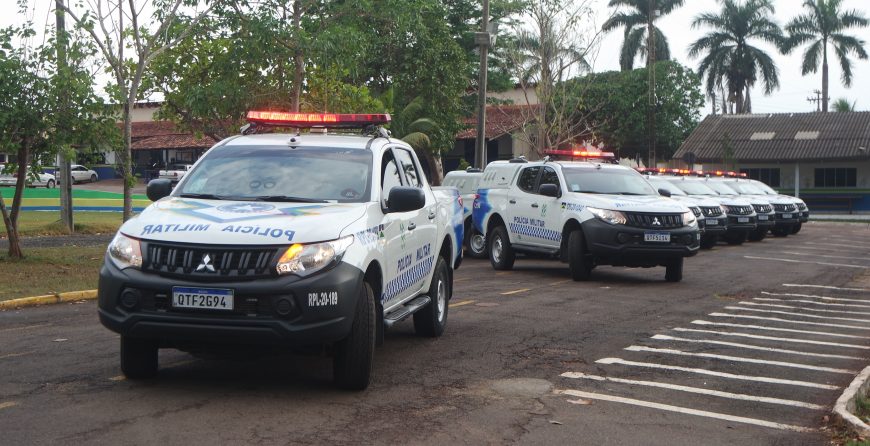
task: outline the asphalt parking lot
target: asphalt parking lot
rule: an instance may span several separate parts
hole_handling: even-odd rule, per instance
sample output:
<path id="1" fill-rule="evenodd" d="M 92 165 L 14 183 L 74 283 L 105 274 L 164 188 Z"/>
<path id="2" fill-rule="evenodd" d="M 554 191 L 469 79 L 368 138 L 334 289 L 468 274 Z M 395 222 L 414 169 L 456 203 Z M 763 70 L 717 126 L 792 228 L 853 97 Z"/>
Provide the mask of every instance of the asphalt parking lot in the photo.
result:
<path id="1" fill-rule="evenodd" d="M 5 444 L 478 444 L 826 444 L 831 436 L 825 419 L 838 396 L 870 358 L 870 225 L 811 222 L 796 236 L 708 250 L 686 261 L 683 283 L 666 283 L 662 267 L 648 270 L 598 267 L 589 283 L 574 283 L 565 265 L 550 261 L 518 259 L 513 272 L 494 272 L 487 261 L 467 259 L 456 274 L 447 332 L 439 339 L 417 338 L 409 320 L 394 327 L 376 353 L 372 385 L 363 393 L 348 393 L 332 388 L 331 363 L 328 357 L 279 355 L 200 358 L 181 352 L 162 349 L 160 378 L 146 382 L 125 381 L 118 365 L 118 337 L 98 324 L 95 301 L 0 312 L 0 443 Z"/>

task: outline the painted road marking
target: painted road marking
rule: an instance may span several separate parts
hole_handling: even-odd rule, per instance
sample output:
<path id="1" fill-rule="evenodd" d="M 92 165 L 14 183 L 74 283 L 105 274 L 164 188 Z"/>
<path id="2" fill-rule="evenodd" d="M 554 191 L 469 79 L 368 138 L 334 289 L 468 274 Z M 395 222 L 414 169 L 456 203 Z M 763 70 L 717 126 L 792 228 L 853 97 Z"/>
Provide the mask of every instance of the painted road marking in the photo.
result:
<path id="1" fill-rule="evenodd" d="M 4 402 L 0 403 L 0 410 L 16 406 L 18 405 L 18 403 L 13 401 L 6 401 L 8 402 Z"/>
<path id="2" fill-rule="evenodd" d="M 826 243 L 810 242 L 804 242 L 808 245 L 827 246 L 832 246 L 852 248 L 870 248 L 870 245 L 865 245 L 857 243 L 847 244 Z"/>
<path id="3" fill-rule="evenodd" d="M 3 359 L 17 357 L 28 355 L 34 353 L 33 351 L 26 351 L 28 352 L 13 353 L 2 355 L 0 355 L 0 359 Z"/>
<path id="4" fill-rule="evenodd" d="M 815 298 L 824 300 L 828 300 L 849 302 L 853 302 L 870 303 L 870 300 L 855 299 L 847 298 L 838 298 L 825 296 L 813 295 L 790 293 L 774 293 L 763 291 L 760 294 L 775 296 L 798 297 L 811 298 Z"/>
<path id="5" fill-rule="evenodd" d="M 836 337 L 840 337 L 856 339 L 870 339 L 870 336 L 865 336 L 814 331 L 762 326 L 714 322 L 699 320 L 691 321 L 692 324 L 715 326 L 741 328 L 746 328 L 771 331 L 776 331 L 793 333 L 812 334 Z M 870 347 L 860 347 L 870 349 Z"/>
<path id="6" fill-rule="evenodd" d="M 870 319 L 851 318 L 843 317 L 825 316 L 792 312 L 788 311 L 759 309 L 734 306 L 726 306 L 725 309 L 732 310 L 756 312 L 778 314 L 810 318 L 821 319 L 838 320 L 854 322 L 861 322 L 870 323 Z"/>
<path id="7" fill-rule="evenodd" d="M 744 315 L 724 313 L 710 313 L 709 316 L 718 317 L 740 318 L 747 319 L 772 321 L 779 322 L 796 324 L 809 325 L 843 328 L 863 330 L 870 330 L 870 327 L 852 326 L 850 325 L 834 324 L 820 322 L 802 321 L 789 320 L 775 317 L 766 317 L 750 315 Z"/>
<path id="8" fill-rule="evenodd" d="M 859 315 L 870 315 L 870 312 L 865 312 L 849 310 L 840 310 L 820 309 L 796 306 L 791 305 L 779 304 L 760 303 L 754 302 L 742 301 L 737 304 L 741 305 L 758 306 L 780 308 L 817 312 L 836 313 L 841 313 Z M 790 300 L 785 302 L 791 302 Z"/>
<path id="9" fill-rule="evenodd" d="M 782 249 L 795 249 L 815 251 L 829 252 L 831 251 L 841 253 L 845 251 L 841 248 L 826 248 L 820 247 L 798 246 L 790 246 Z M 848 250 L 844 252 L 849 252 Z"/>
<path id="10" fill-rule="evenodd" d="M 653 387 L 719 397 L 740 400 L 751 401 L 790 406 L 818 410 L 822 410 L 827 409 L 827 406 L 799 401 L 776 398 L 734 393 L 680 385 L 647 381 L 632 380 L 612 377 L 606 377 L 586 374 L 578 372 L 566 372 L 560 375 L 565 378 L 578 379 L 585 379 L 620 383 Z"/>
<path id="11" fill-rule="evenodd" d="M 844 369 L 810 365 L 806 364 L 786 362 L 782 361 L 772 361 L 760 359 L 742 357 L 704 353 L 697 353 L 689 352 L 673 349 L 664 349 L 633 345 L 625 348 L 626 351 L 640 352 L 644 352 L 693 357 L 700 357 L 727 361 L 770 365 L 793 368 L 844 374 L 856 375 L 859 371 Z"/>
<path id="12" fill-rule="evenodd" d="M 797 287 L 818 288 L 825 289 L 842 290 L 851 291 L 870 292 L 870 290 L 866 289 L 854 288 L 848 288 L 832 286 L 824 285 L 802 284 L 782 284 L 782 286 L 787 287 Z"/>
<path id="13" fill-rule="evenodd" d="M 465 300 L 467 301 L 463 301 L 454 303 L 447 305 L 451 308 L 458 307 L 474 303 L 476 301 L 472 300 Z"/>
<path id="14" fill-rule="evenodd" d="M 603 358 L 596 361 L 596 363 L 611 365 L 613 364 L 631 366 L 678 371 L 706 375 L 738 380 L 762 382 L 815 388 L 831 390 L 839 389 L 839 387 L 831 385 L 804 381 L 792 380 L 760 376 L 755 376 L 734 374 L 703 369 L 668 365 L 624 360 L 620 358 Z"/>
<path id="15" fill-rule="evenodd" d="M 811 304 L 816 305 L 833 306 L 837 306 L 857 308 L 870 308 L 870 305 L 852 304 L 846 304 L 826 302 L 820 302 L 808 300 L 796 299 L 788 299 L 766 298 L 753 298 L 753 300 L 775 302 L 793 302 Z"/>
<path id="16" fill-rule="evenodd" d="M 870 261 L 867 257 L 849 257 L 845 256 L 825 255 L 814 253 L 807 253 L 791 252 L 785 251 L 779 253 L 783 254 L 796 255 L 812 255 L 816 257 L 830 258 L 839 259 L 853 260 L 864 261 Z"/>
<path id="17" fill-rule="evenodd" d="M 528 291 L 530 291 L 530 288 L 523 288 L 525 289 L 521 289 L 505 292 L 499 293 L 502 295 L 511 295 Z"/>
<path id="18" fill-rule="evenodd" d="M 843 264 L 823 262 L 801 261 L 802 260 L 787 259 L 768 257 L 744 256 L 744 258 L 749 259 L 760 260 L 777 261 L 791 263 L 814 264 L 819 265 L 844 267 L 851 268 L 866 269 L 870 268 L 870 266 L 859 265 Z"/>
<path id="19" fill-rule="evenodd" d="M 126 380 L 126 377 L 123 375 L 117 375 L 119 376 L 110 377 L 109 380 L 112 381 L 119 382 L 117 381 L 122 381 Z"/>
<path id="20" fill-rule="evenodd" d="M 657 340 L 694 343 L 720 345 L 731 347 L 741 348 L 779 353 L 818 357 L 862 360 L 867 359 L 862 357 L 832 354 L 807 352 L 785 349 L 774 348 L 723 341 L 709 340 L 704 339 L 700 340 L 675 337 L 657 334 L 651 337 Z M 703 332 L 706 330 L 695 330 L 699 332 Z M 710 333 L 719 333 L 713 332 Z"/>
<path id="21" fill-rule="evenodd" d="M 563 280 L 550 283 L 549 285 L 552 286 L 558 285 L 563 283 L 572 282 L 572 280 L 568 279 L 570 280 Z"/>
<path id="22" fill-rule="evenodd" d="M 602 394 L 572 390 L 559 390 L 558 393 L 582 398 L 606 401 L 638 406 L 666 411 L 722 420 L 771 428 L 785 430 L 800 432 L 815 432 L 815 429 L 799 426 L 779 423 L 757 419 L 712 412 L 699 410 L 664 404 L 645 401 L 634 399 Z"/>
<path id="23" fill-rule="evenodd" d="M 25 326 L 8 328 L 0 329 L 0 332 L 14 331 L 31 329 L 49 326 L 55 325 L 51 323 L 45 323 L 43 324 L 38 324 Z"/>

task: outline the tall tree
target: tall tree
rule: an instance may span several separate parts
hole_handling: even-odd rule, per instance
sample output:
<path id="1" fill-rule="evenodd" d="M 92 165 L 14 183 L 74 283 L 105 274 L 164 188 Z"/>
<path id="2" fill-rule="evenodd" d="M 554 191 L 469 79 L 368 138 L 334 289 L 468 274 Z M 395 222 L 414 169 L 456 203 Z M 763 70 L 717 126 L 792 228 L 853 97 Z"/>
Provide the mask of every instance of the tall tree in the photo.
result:
<path id="1" fill-rule="evenodd" d="M 655 21 L 682 6 L 685 0 L 610 0 L 608 6 L 618 8 L 627 8 L 624 10 L 620 10 L 605 22 L 601 29 L 605 31 L 611 31 L 620 27 L 624 28 L 624 39 L 620 54 L 620 67 L 624 72 L 633 69 L 635 60 L 639 57 L 644 59 L 648 58 L 647 50 L 650 32 L 655 36 L 655 61 L 665 61 L 670 59 L 670 53 L 668 41 L 663 32 L 655 25 Z"/>
<path id="2" fill-rule="evenodd" d="M 851 103 L 845 98 L 840 98 L 833 102 L 832 106 L 833 112 L 852 112 L 856 111 L 856 106 L 857 102 L 855 100 Z"/>
<path id="3" fill-rule="evenodd" d="M 805 0 L 803 5 L 807 12 L 792 19 L 785 28 L 789 35 L 783 49 L 788 53 L 796 47 L 806 43 L 810 43 L 803 55 L 802 66 L 802 74 L 817 73 L 821 55 L 822 77 L 822 111 L 827 112 L 829 99 L 829 79 L 828 50 L 830 44 L 833 48 L 841 67 L 841 80 L 844 86 L 850 87 L 852 82 L 852 63 L 849 57 L 854 55 L 860 59 L 868 59 L 864 41 L 843 32 L 851 28 L 868 26 L 868 19 L 856 10 L 843 11 L 841 6 L 842 0 Z"/>
<path id="4" fill-rule="evenodd" d="M 689 56 L 693 58 L 703 56 L 698 67 L 699 76 L 706 79 L 706 93 L 711 96 L 720 86 L 724 86 L 731 101 L 736 103 L 735 113 L 750 113 L 749 105 L 745 100 L 748 89 L 760 81 L 766 95 L 779 87 L 778 69 L 771 56 L 762 49 L 754 45 L 753 41 L 767 42 L 782 48 L 785 41 L 782 31 L 772 18 L 775 10 L 771 0 L 721 0 L 722 10 L 718 13 L 705 13 L 696 17 L 692 24 L 692 28 L 711 27 L 711 31 L 690 45 Z"/>

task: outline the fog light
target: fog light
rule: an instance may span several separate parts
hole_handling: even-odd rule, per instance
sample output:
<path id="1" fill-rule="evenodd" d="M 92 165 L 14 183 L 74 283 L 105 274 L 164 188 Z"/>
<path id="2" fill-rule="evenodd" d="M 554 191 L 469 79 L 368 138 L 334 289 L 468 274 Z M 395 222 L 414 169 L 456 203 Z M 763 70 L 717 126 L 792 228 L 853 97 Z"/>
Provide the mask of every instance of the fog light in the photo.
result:
<path id="1" fill-rule="evenodd" d="M 294 303 L 291 298 L 285 297 L 281 297 L 276 300 L 274 304 L 275 310 L 279 315 L 283 316 L 287 316 L 292 313 L 295 307 Z"/>
<path id="2" fill-rule="evenodd" d="M 631 237 L 627 234 L 623 233 L 619 233 L 617 236 L 617 241 L 622 244 L 627 243 L 630 239 Z"/>
<path id="3" fill-rule="evenodd" d="M 120 300 L 122 305 L 126 308 L 131 309 L 137 307 L 141 298 L 141 294 L 138 290 L 127 288 L 121 294 Z"/>

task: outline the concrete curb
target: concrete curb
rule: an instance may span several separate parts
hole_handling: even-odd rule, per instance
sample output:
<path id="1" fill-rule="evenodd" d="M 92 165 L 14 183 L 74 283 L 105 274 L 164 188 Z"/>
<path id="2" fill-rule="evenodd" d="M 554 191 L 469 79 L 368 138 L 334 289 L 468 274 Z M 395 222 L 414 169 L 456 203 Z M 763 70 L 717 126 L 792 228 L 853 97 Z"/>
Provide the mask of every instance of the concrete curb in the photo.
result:
<path id="1" fill-rule="evenodd" d="M 91 300 L 97 298 L 97 290 L 86 290 L 82 291 L 77 291 L 51 294 L 47 295 L 29 297 L 0 301 L 0 310 L 28 307 L 84 300 Z"/>
<path id="2" fill-rule="evenodd" d="M 866 394 L 868 387 L 870 387 L 870 365 L 859 373 L 836 402 L 833 411 L 835 416 L 861 436 L 866 437 L 870 437 L 870 426 L 854 415 L 856 408 L 856 400 L 857 396 Z"/>

